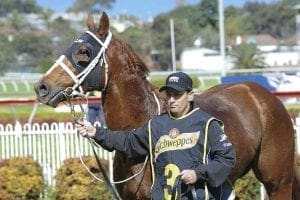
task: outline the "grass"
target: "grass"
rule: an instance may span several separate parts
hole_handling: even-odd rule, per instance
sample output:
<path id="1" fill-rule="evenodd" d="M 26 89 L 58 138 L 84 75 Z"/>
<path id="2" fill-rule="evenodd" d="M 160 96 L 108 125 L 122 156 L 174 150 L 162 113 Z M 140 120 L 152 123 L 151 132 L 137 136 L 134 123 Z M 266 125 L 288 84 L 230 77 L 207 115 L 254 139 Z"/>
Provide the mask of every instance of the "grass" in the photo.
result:
<path id="1" fill-rule="evenodd" d="M 23 81 L 19 81 L 15 80 L 13 85 L 13 82 L 5 81 L 6 82 L 0 82 L 1 83 L 2 83 L 0 86 L 0 98 L 3 97 L 20 97 L 29 96 L 33 96 L 35 95 L 34 90 L 34 83 L 32 82 L 27 82 L 28 84 L 28 89 L 26 86 Z M 6 89 L 5 89 L 2 84 L 4 83 Z"/>
<path id="2" fill-rule="evenodd" d="M 0 123 L 8 123 L 15 122 L 17 119 L 21 122 L 27 122 L 30 117 L 31 114 L 33 109 L 33 106 L 9 106 L 7 107 L 0 107 L 0 114 L 1 112 L 0 119 Z M 54 108 L 49 107 L 45 105 L 39 105 L 33 119 L 33 122 L 39 122 L 48 121 L 53 122 L 72 121 L 72 117 L 70 113 L 71 112 L 56 112 Z"/>

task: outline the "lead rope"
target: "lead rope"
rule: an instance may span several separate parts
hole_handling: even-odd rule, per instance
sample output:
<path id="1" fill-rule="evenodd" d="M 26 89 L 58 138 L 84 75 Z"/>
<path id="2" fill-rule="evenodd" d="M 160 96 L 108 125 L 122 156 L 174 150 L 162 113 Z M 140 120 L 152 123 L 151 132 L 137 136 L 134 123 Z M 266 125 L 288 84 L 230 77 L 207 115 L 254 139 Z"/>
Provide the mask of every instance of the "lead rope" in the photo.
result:
<path id="1" fill-rule="evenodd" d="M 64 94 L 70 106 L 71 112 L 72 117 L 75 122 L 78 120 L 83 119 L 83 117 L 86 113 L 86 111 L 81 104 L 79 104 L 82 112 L 81 116 L 77 119 L 75 109 L 75 107 L 71 100 L 73 97 L 73 92 L 70 90 L 74 90 L 71 88 L 67 88 L 64 92 Z M 149 157 L 147 156 L 146 156 L 143 166 L 137 173 L 131 176 L 126 179 L 119 181 L 110 181 L 109 179 L 109 183 L 114 184 L 118 184 L 126 182 L 134 178 L 139 175 L 143 172 L 145 168 Z M 86 165 L 83 160 L 81 155 L 82 155 L 80 148 L 80 146 L 77 150 L 79 151 L 80 159 L 81 162 L 90 175 L 97 180 L 101 182 L 103 182 L 105 181 L 98 177 L 90 171 L 90 170 Z M 153 95 L 156 103 L 157 105 L 158 114 L 162 113 L 161 112 L 161 108 L 157 95 L 154 93 L 156 92 L 152 92 Z M 92 146 L 94 154 L 95 154 L 96 160 L 100 160 L 99 159 L 94 149 L 93 145 L 100 147 L 95 141 L 89 138 L 89 141 Z M 75 94 L 85 99 L 87 104 L 88 104 L 88 100 L 85 95 L 78 93 Z"/>
<path id="2" fill-rule="evenodd" d="M 112 193 L 115 200 L 119 200 L 120 198 L 117 191 L 116 190 L 106 173 L 105 170 L 102 165 L 98 156 L 96 152 L 93 144 L 91 144 L 94 155 L 96 159 L 96 161 L 99 167 L 104 179 L 107 186 Z M 91 141 L 90 137 L 89 140 L 90 141 Z"/>
<path id="3" fill-rule="evenodd" d="M 93 143 L 92 143 L 90 138 L 88 138 L 88 140 L 90 143 L 92 147 L 93 152 L 96 159 L 97 164 L 104 179 L 104 181 L 91 172 L 89 168 L 87 167 L 82 158 L 82 154 L 80 148 L 80 146 L 77 148 L 80 159 L 81 162 L 90 175 L 97 180 L 101 182 L 105 182 L 106 185 L 111 192 L 113 196 L 114 200 L 119 200 L 120 198 L 116 190 L 110 181 L 106 173 L 104 168 L 101 163 L 99 158 L 95 150 Z M 81 103 L 79 105 L 81 110 L 81 114 L 79 118 L 77 119 L 75 108 L 74 104 L 72 103 L 73 93 L 71 93 L 71 95 L 67 93 L 67 89 L 64 93 L 65 96 L 68 101 L 71 110 L 71 114 L 75 122 L 79 120 L 83 119 L 83 117 L 86 113 L 86 109 L 84 109 Z M 86 96 L 82 94 L 81 94 L 80 98 L 85 99 L 87 104 L 88 104 L 88 100 Z M 77 133 L 78 140 L 80 138 L 79 133 Z"/>

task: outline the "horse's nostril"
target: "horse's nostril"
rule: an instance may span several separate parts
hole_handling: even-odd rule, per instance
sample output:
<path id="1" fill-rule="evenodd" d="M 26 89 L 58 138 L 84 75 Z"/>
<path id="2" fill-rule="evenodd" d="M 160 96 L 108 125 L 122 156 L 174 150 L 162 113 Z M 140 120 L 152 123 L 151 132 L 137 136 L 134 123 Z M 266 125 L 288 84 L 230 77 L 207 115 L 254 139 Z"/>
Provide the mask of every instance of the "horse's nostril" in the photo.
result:
<path id="1" fill-rule="evenodd" d="M 47 86 L 44 84 L 40 84 L 42 83 L 36 85 L 36 91 L 39 96 L 43 97 L 47 95 L 48 95 L 49 91 Z"/>

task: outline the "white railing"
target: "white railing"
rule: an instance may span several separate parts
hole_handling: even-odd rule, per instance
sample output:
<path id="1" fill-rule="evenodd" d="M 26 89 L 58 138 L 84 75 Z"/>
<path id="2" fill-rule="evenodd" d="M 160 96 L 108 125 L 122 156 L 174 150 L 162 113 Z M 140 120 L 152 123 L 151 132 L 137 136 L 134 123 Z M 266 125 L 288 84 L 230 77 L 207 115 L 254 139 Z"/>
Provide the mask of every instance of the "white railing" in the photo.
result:
<path id="1" fill-rule="evenodd" d="M 22 126 L 19 122 L 14 125 L 10 124 L 0 124 L 0 159 L 5 159 L 13 157 L 19 157 L 31 156 L 42 166 L 45 179 L 47 184 L 51 185 L 54 183 L 53 178 L 57 170 L 62 164 L 64 160 L 73 157 L 79 157 L 81 156 L 94 155 L 90 144 L 87 139 L 77 136 L 77 132 L 72 123 L 50 123 L 52 124 L 44 123 L 40 124 L 36 123 L 32 124 L 27 123 Z M 109 161 L 109 167 L 110 177 L 112 180 L 112 162 L 113 154 L 101 148 L 95 148 L 100 158 Z"/>

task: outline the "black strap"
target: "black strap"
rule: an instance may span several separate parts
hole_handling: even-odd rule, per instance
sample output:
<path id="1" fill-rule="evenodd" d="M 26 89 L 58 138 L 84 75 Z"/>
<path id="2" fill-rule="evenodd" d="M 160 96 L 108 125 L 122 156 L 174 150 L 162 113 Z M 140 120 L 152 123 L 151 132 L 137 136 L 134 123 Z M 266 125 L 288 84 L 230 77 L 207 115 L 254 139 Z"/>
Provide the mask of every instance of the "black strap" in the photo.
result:
<path id="1" fill-rule="evenodd" d="M 175 200 L 176 196 L 176 192 L 177 192 L 177 196 L 178 196 L 177 200 L 180 200 L 181 198 L 181 175 L 178 175 L 175 180 L 174 183 L 173 188 L 172 186 L 171 196 L 171 200 Z M 197 198 L 196 189 L 195 191 L 195 186 L 193 185 L 188 185 L 188 188 L 186 192 L 185 193 L 189 192 L 189 190 L 192 194 L 193 199 L 191 200 L 196 200 Z"/>
<path id="2" fill-rule="evenodd" d="M 106 184 L 106 185 L 113 195 L 114 200 L 118 200 L 120 199 L 116 190 L 110 181 L 103 167 L 97 154 L 90 138 L 87 138 L 90 140 L 93 152 L 96 159 L 96 161 L 98 165 L 103 176 L 104 180 Z"/>
<path id="3" fill-rule="evenodd" d="M 195 187 L 193 184 L 190 189 L 191 189 L 191 193 L 192 193 L 193 200 L 196 200 L 197 198 L 197 194 L 195 188 Z"/>
<path id="4" fill-rule="evenodd" d="M 180 200 L 181 190 L 181 175 L 178 175 L 175 180 L 174 183 L 174 184 L 172 188 L 171 195 L 171 200 L 175 200 L 176 196 L 176 192 L 178 191 L 178 200 Z"/>

